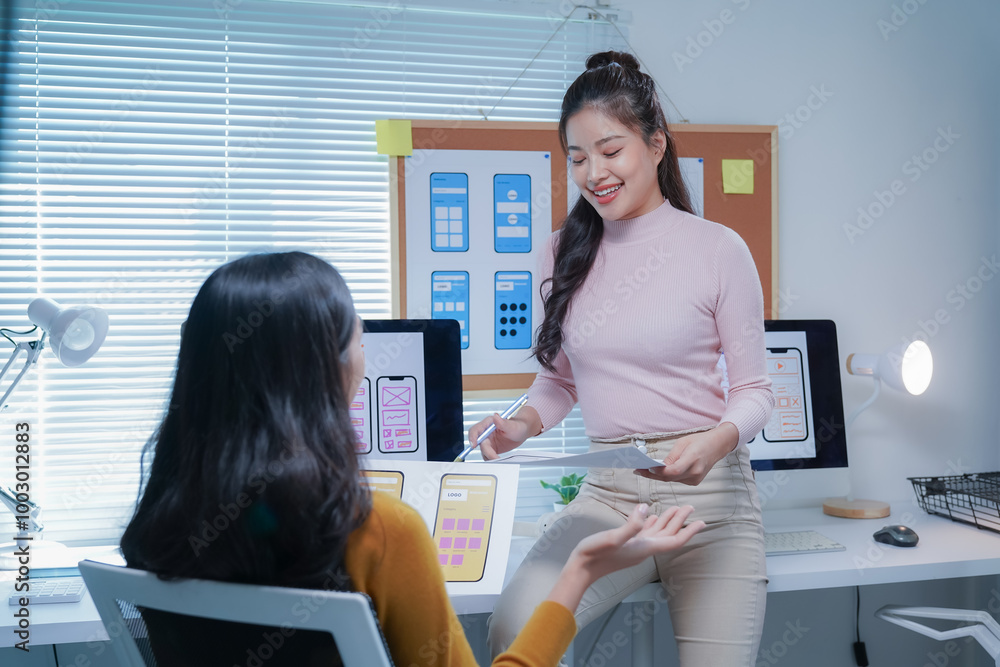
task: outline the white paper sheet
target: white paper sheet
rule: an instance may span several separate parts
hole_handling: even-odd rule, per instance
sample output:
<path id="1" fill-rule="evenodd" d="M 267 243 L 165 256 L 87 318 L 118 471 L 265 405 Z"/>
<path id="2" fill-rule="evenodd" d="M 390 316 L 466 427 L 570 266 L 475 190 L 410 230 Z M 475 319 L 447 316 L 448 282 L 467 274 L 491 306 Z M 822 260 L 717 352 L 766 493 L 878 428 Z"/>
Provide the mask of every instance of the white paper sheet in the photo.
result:
<path id="1" fill-rule="evenodd" d="M 575 455 L 545 451 L 517 452 L 506 455 L 485 463 L 497 464 L 508 463 L 524 466 L 591 467 L 646 469 L 663 466 L 663 462 L 653 459 L 634 446 L 627 445 L 614 449 Z"/>

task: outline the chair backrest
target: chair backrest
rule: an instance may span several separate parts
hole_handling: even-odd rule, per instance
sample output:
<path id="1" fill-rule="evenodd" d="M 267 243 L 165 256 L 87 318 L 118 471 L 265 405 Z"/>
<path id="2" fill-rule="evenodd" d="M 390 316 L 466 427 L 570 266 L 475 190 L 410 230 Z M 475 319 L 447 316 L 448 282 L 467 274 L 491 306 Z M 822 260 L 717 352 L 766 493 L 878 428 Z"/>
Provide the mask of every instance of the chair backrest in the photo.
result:
<path id="1" fill-rule="evenodd" d="M 189 579 L 165 582 L 150 572 L 83 560 L 78 567 L 103 621 L 120 664 L 130 667 L 166 667 L 170 664 L 218 664 L 219 659 L 246 665 L 311 664 L 310 655 L 328 665 L 337 652 L 345 667 L 393 667 L 369 597 L 361 593 L 300 589 Z"/>

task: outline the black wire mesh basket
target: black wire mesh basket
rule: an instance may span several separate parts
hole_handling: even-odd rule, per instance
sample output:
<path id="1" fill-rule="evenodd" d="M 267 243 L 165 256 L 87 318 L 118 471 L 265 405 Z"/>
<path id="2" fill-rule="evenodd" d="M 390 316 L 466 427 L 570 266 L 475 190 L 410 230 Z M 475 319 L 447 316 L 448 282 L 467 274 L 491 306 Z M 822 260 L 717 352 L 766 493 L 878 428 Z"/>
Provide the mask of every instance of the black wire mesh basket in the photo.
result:
<path id="1" fill-rule="evenodd" d="M 991 472 L 937 477 L 914 477 L 908 478 L 912 483 L 920 506 L 928 513 L 943 516 L 959 522 L 1000 533 L 1000 472 Z"/>

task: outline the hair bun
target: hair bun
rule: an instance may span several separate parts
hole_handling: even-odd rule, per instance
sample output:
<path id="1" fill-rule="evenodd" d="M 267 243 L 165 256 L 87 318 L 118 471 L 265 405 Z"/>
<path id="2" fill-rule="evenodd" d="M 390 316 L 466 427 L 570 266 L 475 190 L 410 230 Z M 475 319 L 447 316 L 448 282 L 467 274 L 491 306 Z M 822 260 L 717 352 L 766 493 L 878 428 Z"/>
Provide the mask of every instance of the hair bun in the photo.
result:
<path id="1" fill-rule="evenodd" d="M 613 65 L 617 65 L 627 70 L 640 71 L 640 65 L 637 59 L 630 53 L 614 51 L 608 51 L 590 55 L 586 62 L 586 69 L 590 70 Z"/>

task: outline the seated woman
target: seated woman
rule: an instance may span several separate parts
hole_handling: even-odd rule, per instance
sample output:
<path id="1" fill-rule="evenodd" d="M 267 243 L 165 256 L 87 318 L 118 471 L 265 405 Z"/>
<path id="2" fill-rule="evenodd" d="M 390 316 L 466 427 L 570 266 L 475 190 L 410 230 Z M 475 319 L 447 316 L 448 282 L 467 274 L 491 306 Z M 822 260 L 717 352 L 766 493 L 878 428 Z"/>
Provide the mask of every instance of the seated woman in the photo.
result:
<path id="1" fill-rule="evenodd" d="M 348 408 L 365 372 L 360 340 L 362 328 L 345 281 L 331 265 L 307 253 L 249 255 L 218 268 L 205 282 L 194 301 L 182 335 L 175 379 L 165 418 L 146 447 L 153 460 L 134 516 L 121 539 L 122 551 L 129 566 L 152 571 L 165 578 L 196 578 L 303 588 L 361 591 L 370 596 L 396 665 L 475 665 L 474 657 L 447 595 L 434 543 L 417 511 L 383 493 L 370 493 L 361 482 Z M 576 631 L 573 613 L 587 587 L 599 577 L 682 545 L 705 524 L 682 525 L 692 508 L 673 508 L 657 518 L 639 505 L 623 527 L 590 536 L 575 548 L 548 596 L 510 649 L 494 661 L 494 665 L 555 665 Z"/>

